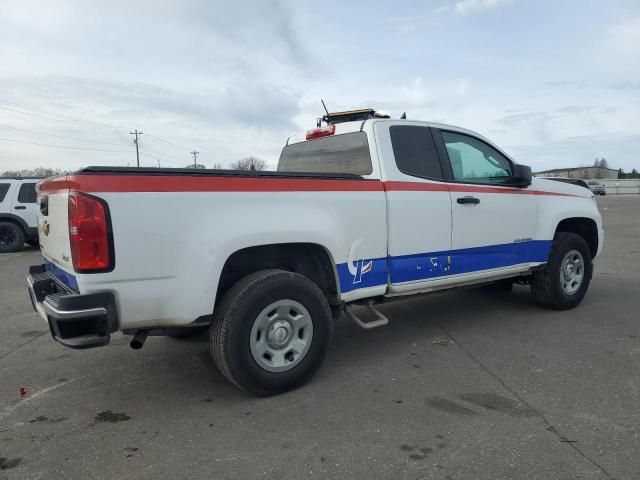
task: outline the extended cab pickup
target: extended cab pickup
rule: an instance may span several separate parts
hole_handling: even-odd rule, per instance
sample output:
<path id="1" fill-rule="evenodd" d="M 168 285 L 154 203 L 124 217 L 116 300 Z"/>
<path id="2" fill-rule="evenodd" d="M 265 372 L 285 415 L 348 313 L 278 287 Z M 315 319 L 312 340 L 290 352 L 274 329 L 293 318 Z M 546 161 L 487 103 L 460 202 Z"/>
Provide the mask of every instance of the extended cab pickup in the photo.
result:
<path id="1" fill-rule="evenodd" d="M 333 322 L 343 311 L 365 329 L 386 324 L 388 319 L 375 308 L 377 304 L 397 297 L 489 282 L 530 284 L 535 301 L 549 308 L 568 309 L 577 306 L 585 295 L 592 275 L 592 263 L 603 247 L 602 221 L 592 192 L 576 185 L 532 178 L 530 168 L 517 163 L 490 141 L 466 129 L 425 122 L 371 118 L 361 121 L 332 123 L 289 138 L 282 151 L 277 172 L 256 172 L 92 167 L 64 177 L 50 178 L 38 184 L 39 218 L 44 264 L 31 267 L 27 281 L 33 306 L 48 323 L 54 338 L 68 347 L 85 348 L 109 344 L 110 335 L 117 331 L 133 336 L 132 347 L 140 348 L 148 335 L 182 336 L 209 329 L 212 357 L 220 371 L 237 386 L 256 395 L 271 395 L 297 387 L 310 378 L 321 365 L 329 344 Z"/>

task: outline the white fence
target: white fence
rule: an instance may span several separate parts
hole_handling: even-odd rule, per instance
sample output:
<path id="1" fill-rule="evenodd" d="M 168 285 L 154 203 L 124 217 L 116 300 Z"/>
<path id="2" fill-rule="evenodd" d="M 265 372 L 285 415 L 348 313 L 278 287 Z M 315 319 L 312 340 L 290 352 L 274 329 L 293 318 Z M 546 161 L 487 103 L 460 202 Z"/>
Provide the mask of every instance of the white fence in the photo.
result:
<path id="1" fill-rule="evenodd" d="M 604 185 L 606 189 L 606 194 L 640 194 L 640 179 L 599 179 L 594 181 L 596 181 Z"/>

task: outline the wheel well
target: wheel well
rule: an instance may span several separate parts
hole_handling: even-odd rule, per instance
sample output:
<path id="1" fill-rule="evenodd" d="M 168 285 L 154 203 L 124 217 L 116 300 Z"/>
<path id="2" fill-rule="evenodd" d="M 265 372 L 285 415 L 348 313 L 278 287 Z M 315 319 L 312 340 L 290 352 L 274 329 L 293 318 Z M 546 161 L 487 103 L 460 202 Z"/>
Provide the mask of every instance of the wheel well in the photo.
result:
<path id="1" fill-rule="evenodd" d="M 20 228 L 26 236 L 27 232 L 24 225 L 23 225 L 21 221 L 18 220 L 12 216 L 0 216 L 0 222 L 5 222 L 14 224 Z"/>
<path id="2" fill-rule="evenodd" d="M 314 282 L 323 292 L 332 306 L 340 303 L 333 262 L 327 251 L 321 246 L 317 244 L 301 243 L 288 243 L 286 244 L 273 244 L 246 248 L 233 253 L 226 261 L 222 271 L 216 297 L 216 303 L 218 303 L 226 291 L 239 280 L 243 277 L 253 272 L 265 269 L 279 269 L 294 272 L 305 276 Z"/>
<path id="3" fill-rule="evenodd" d="M 592 219 L 586 218 L 569 218 L 561 221 L 556 228 L 556 232 L 563 232 L 574 233 L 583 237 L 589 247 L 592 258 L 596 255 L 598 248 L 598 236 L 597 225 Z"/>

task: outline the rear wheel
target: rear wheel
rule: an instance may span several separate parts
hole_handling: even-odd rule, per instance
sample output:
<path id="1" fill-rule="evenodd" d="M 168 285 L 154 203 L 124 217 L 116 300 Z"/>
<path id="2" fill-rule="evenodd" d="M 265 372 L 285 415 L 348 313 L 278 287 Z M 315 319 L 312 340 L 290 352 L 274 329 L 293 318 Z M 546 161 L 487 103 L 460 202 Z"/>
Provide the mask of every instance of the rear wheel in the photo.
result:
<path id="1" fill-rule="evenodd" d="M 19 250 L 24 246 L 25 240 L 25 235 L 21 227 L 11 222 L 0 222 L 0 253 L 14 252 Z"/>
<path id="2" fill-rule="evenodd" d="M 326 355 L 332 332 L 332 316 L 327 300 L 318 286 L 306 277 L 295 273 L 278 270 L 263 270 L 244 277 L 227 292 L 215 310 L 210 337 L 210 344 L 215 363 L 223 375 L 235 385 L 249 393 L 261 396 L 275 395 L 297 388 L 309 380 L 319 369 Z"/>
<path id="3" fill-rule="evenodd" d="M 531 291 L 536 301 L 543 306 L 558 310 L 564 310 L 576 307 L 582 300 L 588 288 L 592 275 L 593 265 L 591 259 L 591 253 L 587 244 L 581 236 L 573 233 L 560 232 L 555 236 L 547 264 L 543 270 L 534 272 L 531 283 Z"/>

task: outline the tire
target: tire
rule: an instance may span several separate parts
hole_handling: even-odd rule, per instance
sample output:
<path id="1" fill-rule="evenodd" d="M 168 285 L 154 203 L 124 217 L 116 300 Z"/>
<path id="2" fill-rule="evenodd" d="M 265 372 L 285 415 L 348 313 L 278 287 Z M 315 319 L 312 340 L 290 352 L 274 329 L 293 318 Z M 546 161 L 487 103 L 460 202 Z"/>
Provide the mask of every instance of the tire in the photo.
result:
<path id="1" fill-rule="evenodd" d="M 554 238 L 548 260 L 544 269 L 533 273 L 531 283 L 531 291 L 536 302 L 545 307 L 557 310 L 565 310 L 575 308 L 581 302 L 585 295 L 592 277 L 593 267 L 590 250 L 585 240 L 580 236 L 574 233 L 558 232 Z M 563 263 L 566 259 L 570 260 L 570 254 L 575 260 L 579 255 L 582 260 L 582 278 L 579 285 L 569 285 L 570 281 L 564 276 Z M 570 271 L 579 271 L 576 267 Z"/>
<path id="2" fill-rule="evenodd" d="M 0 253 L 6 253 L 19 251 L 23 248 L 25 241 L 25 234 L 21 227 L 12 222 L 0 222 Z"/>
<path id="3" fill-rule="evenodd" d="M 204 326 L 192 327 L 187 327 L 183 329 L 177 330 L 175 332 L 167 334 L 167 336 L 176 339 L 185 339 L 195 337 L 203 334 L 209 330 L 209 325 L 202 325 Z"/>
<path id="4" fill-rule="evenodd" d="M 29 246 L 34 247 L 39 247 L 39 239 L 37 238 L 29 238 L 31 239 L 27 239 L 26 242 Z"/>
<path id="5" fill-rule="evenodd" d="M 279 270 L 263 270 L 251 274 L 238 281 L 224 296 L 215 309 L 210 334 L 210 348 L 216 366 L 227 379 L 245 392 L 259 396 L 276 395 L 302 386 L 317 372 L 324 360 L 331 340 L 333 319 L 327 299 L 317 285 L 306 277 L 295 273 Z M 273 347 L 274 341 L 282 342 L 277 348 Z M 261 357 L 259 351 L 268 348 Z"/>

